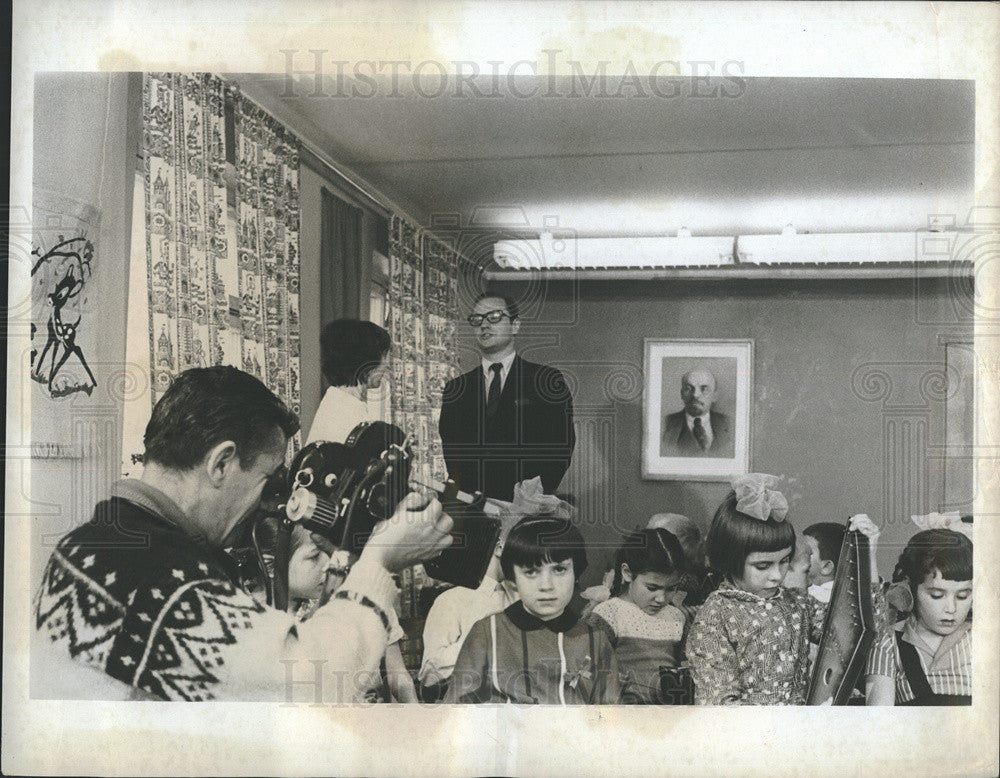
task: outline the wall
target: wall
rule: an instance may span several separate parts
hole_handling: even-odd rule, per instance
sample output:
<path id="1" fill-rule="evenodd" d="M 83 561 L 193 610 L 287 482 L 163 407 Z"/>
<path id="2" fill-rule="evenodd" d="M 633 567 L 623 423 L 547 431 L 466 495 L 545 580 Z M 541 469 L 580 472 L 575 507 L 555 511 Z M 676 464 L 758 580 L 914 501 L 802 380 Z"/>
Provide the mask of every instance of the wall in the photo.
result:
<path id="1" fill-rule="evenodd" d="M 59 73 L 38 75 L 35 86 L 33 161 L 33 187 L 53 191 L 75 202 L 98 209 L 101 218 L 92 288 L 96 293 L 79 335 L 90 343 L 85 356 L 99 383 L 91 396 L 80 393 L 56 400 L 47 397 L 39 383 L 31 382 L 27 389 L 32 399 L 33 442 L 51 442 L 52 437 L 77 449 L 81 456 L 36 459 L 31 462 L 32 522 L 32 591 L 39 580 L 52 547 L 62 534 L 90 517 L 94 504 L 105 497 L 119 474 L 122 434 L 121 382 L 114 379 L 124 373 L 133 187 L 141 129 L 142 74 Z M 344 197 L 337 184 L 303 163 L 300 169 L 300 205 L 302 417 L 303 429 L 307 431 L 323 390 L 319 351 L 321 320 L 320 280 L 321 188 L 325 187 Z M 367 214 L 363 249 L 368 257 L 374 244 L 374 218 Z"/>
<path id="2" fill-rule="evenodd" d="M 326 182 L 309 167 L 300 162 L 299 187 L 300 220 L 299 242 L 300 254 L 300 346 L 301 392 L 301 419 L 304 439 L 320 399 L 322 391 L 319 340 L 322 323 L 320 319 L 320 264 L 321 238 L 321 189 Z"/>
<path id="3" fill-rule="evenodd" d="M 36 202 L 42 189 L 97 210 L 100 219 L 92 277 L 88 281 L 90 299 L 76 337 L 86 348 L 85 357 L 98 383 L 90 396 L 81 392 L 53 400 L 42 385 L 31 381 L 32 444 L 57 442 L 71 447 L 76 454 L 31 460 L 32 529 L 32 581 L 37 584 L 51 547 L 61 534 L 90 517 L 95 502 L 104 497 L 117 476 L 120 457 L 122 376 L 125 366 L 125 340 L 133 182 L 140 118 L 141 78 L 127 73 L 62 73 L 37 75 L 35 83 L 33 137 L 33 182 Z M 39 217 L 33 228 L 50 242 L 60 225 L 43 223 Z M 29 359 L 24 355 L 25 377 Z"/>
<path id="4" fill-rule="evenodd" d="M 528 286 L 496 284 L 517 296 L 525 308 L 520 349 L 527 358 L 560 366 L 574 387 L 578 437 L 574 465 L 562 488 L 572 487 L 581 505 L 581 525 L 592 551 L 592 563 L 583 585 L 595 582 L 619 531 L 644 523 L 653 513 L 670 511 L 688 514 L 706 528 L 729 487 L 723 483 L 643 480 L 640 476 L 643 338 L 752 338 L 755 347 L 751 470 L 787 475 L 785 490 L 796 530 L 820 520 L 845 521 L 851 513 L 867 512 L 883 529 L 879 568 L 888 576 L 901 545 L 912 533 L 908 515 L 941 509 L 943 463 L 938 449 L 944 442 L 944 403 L 926 398 L 934 370 L 943 369 L 945 340 L 972 340 L 972 321 L 949 280 L 906 279 L 873 281 L 623 282 L 553 282 Z M 462 348 L 463 369 L 469 369 L 478 358 L 467 339 Z M 891 380 L 891 392 L 881 399 L 881 372 Z M 971 475 L 964 473 L 965 489 L 971 508 Z"/>
<path id="5" fill-rule="evenodd" d="M 582 528 L 595 549 L 588 581 L 595 578 L 617 531 L 643 523 L 652 513 L 669 510 L 687 513 L 706 525 L 727 488 L 724 484 L 645 481 L 639 475 L 642 340 L 646 337 L 754 338 L 755 344 L 752 469 L 789 475 L 787 490 L 796 527 L 865 510 L 883 524 L 882 570 L 888 574 L 898 547 L 911 533 L 907 515 L 939 508 L 943 463 L 933 448 L 943 443 L 943 403 L 925 400 L 920 379 L 942 364 L 946 339 L 971 339 L 971 320 L 957 305 L 949 281 L 716 282 L 556 282 L 513 291 L 528 295 L 520 346 L 526 357 L 562 366 L 575 387 L 578 427 L 586 419 L 594 435 L 582 435 L 569 481 L 583 507 Z M 87 356 L 100 384 L 91 397 L 80 394 L 53 403 L 32 386 L 33 413 L 55 419 L 81 452 L 80 458 L 35 460 L 32 467 L 33 523 L 32 571 L 38 575 L 54 538 L 85 518 L 116 477 L 120 453 L 120 406 L 108 380 L 123 369 L 133 168 L 137 146 L 141 82 L 127 74 L 62 74 L 37 77 L 34 122 L 34 184 L 97 208 L 102 214 L 93 287 L 100 290 L 100 316 L 88 317 L 95 349 Z M 320 187 L 330 182 L 303 164 L 301 183 L 303 426 L 307 429 L 323 389 L 318 367 Z M 867 363 L 891 376 L 893 392 L 885 399 L 864 399 L 851 385 L 856 368 Z M 889 450 L 886 436 L 890 423 L 915 435 L 910 448 Z M 478 359 L 470 340 L 458 343 L 464 370 Z M 593 437 L 607 435 L 600 446 Z"/>

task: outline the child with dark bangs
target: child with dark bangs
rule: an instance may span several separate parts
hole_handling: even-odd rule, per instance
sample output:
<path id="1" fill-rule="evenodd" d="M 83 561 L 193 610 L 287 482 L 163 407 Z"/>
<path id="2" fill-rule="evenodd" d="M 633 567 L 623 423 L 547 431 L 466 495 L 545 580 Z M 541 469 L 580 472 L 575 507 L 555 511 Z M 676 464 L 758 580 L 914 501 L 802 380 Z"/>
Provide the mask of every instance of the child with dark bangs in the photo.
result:
<path id="1" fill-rule="evenodd" d="M 616 555 L 611 597 L 594 608 L 589 618 L 590 623 L 608 632 L 621 676 L 623 702 L 643 704 L 693 704 L 688 672 L 682 668 L 682 644 L 688 623 L 685 613 L 677 607 L 685 593 L 680 587 L 687 569 L 685 554 L 679 540 L 667 530 L 658 528 L 635 532 L 626 537 Z M 671 682 L 664 685 L 664 674 Z"/>
<path id="2" fill-rule="evenodd" d="M 887 596 L 903 620 L 882 636 L 870 658 L 867 673 L 867 705 L 971 705 L 972 685 L 972 660 L 973 544 L 970 538 L 972 524 L 958 520 L 941 522 L 941 526 L 924 530 L 913 536 L 899 558 Z"/>
<path id="3" fill-rule="evenodd" d="M 569 605 L 587 561 L 583 538 L 570 521 L 543 515 L 526 516 L 511 529 L 501 555 L 501 565 L 505 578 L 515 583 L 520 600 L 499 613 L 475 622 L 459 653 L 445 702 L 456 703 L 589 704 L 611 704 L 619 702 L 619 685 L 613 651 L 605 633 L 585 623 Z"/>
<path id="4" fill-rule="evenodd" d="M 774 489 L 777 477 L 751 473 L 733 480 L 734 489 L 716 511 L 707 539 L 709 562 L 723 580 L 718 589 L 710 594 L 696 615 L 687 644 L 687 653 L 695 685 L 695 704 L 805 705 L 809 676 L 809 640 L 820 641 L 827 605 L 809 596 L 804 589 L 787 588 L 783 585 L 796 547 L 795 531 L 786 520 L 788 505 L 782 493 Z M 852 517 L 848 527 L 866 534 L 872 549 L 872 580 L 878 580 L 874 550 L 879 531 L 865 513 Z M 885 609 L 880 593 L 875 594 L 875 608 L 880 615 Z"/>

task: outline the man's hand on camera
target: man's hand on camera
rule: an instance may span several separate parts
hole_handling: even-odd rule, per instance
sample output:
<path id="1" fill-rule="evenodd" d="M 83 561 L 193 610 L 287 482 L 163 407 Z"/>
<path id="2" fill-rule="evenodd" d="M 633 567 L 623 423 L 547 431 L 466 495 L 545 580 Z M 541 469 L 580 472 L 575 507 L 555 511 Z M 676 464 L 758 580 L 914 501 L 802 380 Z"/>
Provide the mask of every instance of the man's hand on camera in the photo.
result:
<path id="1" fill-rule="evenodd" d="M 443 512 L 440 501 L 411 491 L 403 500 L 391 518 L 378 524 L 362 552 L 361 558 L 370 557 L 392 573 L 433 558 L 452 543 L 451 530 L 453 526 L 453 520 Z"/>

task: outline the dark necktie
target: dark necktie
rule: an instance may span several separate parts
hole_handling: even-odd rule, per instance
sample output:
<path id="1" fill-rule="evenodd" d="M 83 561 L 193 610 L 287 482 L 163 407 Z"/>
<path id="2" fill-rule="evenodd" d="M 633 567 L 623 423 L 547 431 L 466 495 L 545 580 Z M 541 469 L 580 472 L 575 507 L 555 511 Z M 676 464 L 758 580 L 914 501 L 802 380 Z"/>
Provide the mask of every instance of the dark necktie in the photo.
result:
<path id="1" fill-rule="evenodd" d="M 486 408 L 486 415 L 488 419 L 492 419 L 496 412 L 499 402 L 501 391 L 501 372 L 503 365 L 498 362 L 490 365 L 490 370 L 493 374 L 487 395 Z"/>
<path id="2" fill-rule="evenodd" d="M 703 425 L 700 417 L 696 417 L 693 422 L 693 434 L 701 449 L 707 451 L 709 444 L 708 434 Z"/>

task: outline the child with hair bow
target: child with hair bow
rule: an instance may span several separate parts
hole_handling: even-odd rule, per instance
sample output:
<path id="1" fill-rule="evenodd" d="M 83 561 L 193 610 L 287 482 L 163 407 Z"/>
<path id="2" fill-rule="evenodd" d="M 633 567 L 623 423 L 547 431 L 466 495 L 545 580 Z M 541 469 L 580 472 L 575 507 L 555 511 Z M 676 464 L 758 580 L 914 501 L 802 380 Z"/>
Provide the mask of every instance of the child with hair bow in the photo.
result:
<path id="1" fill-rule="evenodd" d="M 732 491 L 717 509 L 707 539 L 708 560 L 722 581 L 718 589 L 710 594 L 697 614 L 688 639 L 687 652 L 694 680 L 696 704 L 754 704 L 758 705 L 805 704 L 809 680 L 809 640 L 820 641 L 827 605 L 809 597 L 805 590 L 783 586 L 795 552 L 796 538 L 794 529 L 787 520 L 788 504 L 783 494 L 775 489 L 778 478 L 763 474 L 749 474 L 735 478 Z M 879 579 L 875 567 L 875 546 L 880 532 L 866 514 L 852 516 L 848 527 L 867 535 L 871 548 L 873 581 Z M 877 615 L 885 612 L 884 599 L 876 592 L 875 607 Z"/>
<path id="2" fill-rule="evenodd" d="M 971 705 L 972 669 L 971 643 L 973 590 L 973 558 L 972 523 L 955 514 L 934 513 L 924 516 L 911 516 L 912 520 L 921 531 L 913 536 L 900 556 L 886 597 L 901 620 L 881 636 L 869 659 L 866 681 L 867 705 Z"/>

